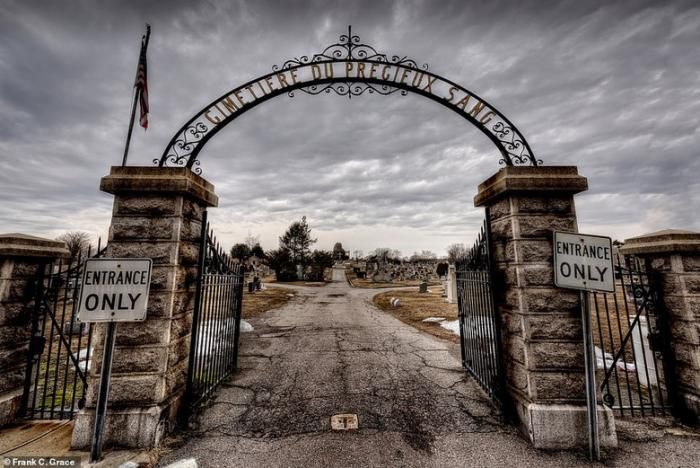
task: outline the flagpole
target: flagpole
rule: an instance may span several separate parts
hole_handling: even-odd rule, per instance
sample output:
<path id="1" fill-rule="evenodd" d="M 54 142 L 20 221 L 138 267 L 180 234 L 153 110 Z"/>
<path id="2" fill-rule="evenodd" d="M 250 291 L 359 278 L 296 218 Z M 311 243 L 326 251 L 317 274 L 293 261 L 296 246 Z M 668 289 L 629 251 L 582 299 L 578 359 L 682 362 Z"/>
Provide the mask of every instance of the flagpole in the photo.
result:
<path id="1" fill-rule="evenodd" d="M 122 162 L 122 166 L 126 166 L 127 159 L 130 143 L 133 127 L 134 122 L 137 103 L 139 97 L 140 89 L 137 88 L 134 94 L 134 98 L 132 107 L 130 120 L 129 124 L 127 137 Z"/>
<path id="2" fill-rule="evenodd" d="M 131 113 L 127 136 L 122 162 L 122 166 L 126 166 L 131 137 L 132 136 L 133 126 L 135 118 L 135 113 L 138 100 L 141 92 L 141 88 L 137 87 L 134 96 Z M 147 48 L 150 36 L 150 25 L 147 24 L 147 30 L 146 34 L 142 38 L 142 51 Z M 141 53 L 140 51 L 139 60 L 139 65 L 141 58 Z"/>

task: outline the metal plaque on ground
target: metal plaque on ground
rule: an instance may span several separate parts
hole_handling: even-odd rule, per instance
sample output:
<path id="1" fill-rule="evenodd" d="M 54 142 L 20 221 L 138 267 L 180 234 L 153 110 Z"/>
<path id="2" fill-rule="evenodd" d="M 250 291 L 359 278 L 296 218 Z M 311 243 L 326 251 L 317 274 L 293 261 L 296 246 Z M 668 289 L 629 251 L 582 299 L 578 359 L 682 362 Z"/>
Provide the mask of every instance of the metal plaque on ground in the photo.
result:
<path id="1" fill-rule="evenodd" d="M 554 271 L 555 285 L 564 288 L 592 291 L 614 292 L 614 272 L 612 256 L 612 240 L 608 237 L 566 232 L 554 232 Z"/>
<path id="2" fill-rule="evenodd" d="M 78 309 L 78 321 L 83 322 L 128 322 L 145 320 L 149 291 L 152 263 L 152 259 L 113 259 L 96 258 L 87 260 L 81 282 L 81 290 Z"/>

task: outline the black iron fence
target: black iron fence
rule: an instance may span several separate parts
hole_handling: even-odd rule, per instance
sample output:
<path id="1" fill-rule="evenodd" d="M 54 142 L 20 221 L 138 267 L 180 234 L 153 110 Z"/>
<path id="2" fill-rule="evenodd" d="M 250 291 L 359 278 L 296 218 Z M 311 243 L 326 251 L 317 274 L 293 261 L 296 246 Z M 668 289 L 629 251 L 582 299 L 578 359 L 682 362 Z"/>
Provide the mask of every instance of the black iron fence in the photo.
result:
<path id="1" fill-rule="evenodd" d="M 485 221 L 474 245 L 466 257 L 456 264 L 458 304 L 462 365 L 476 380 L 500 407 L 503 403 L 503 388 L 500 337 L 497 318 L 494 307 L 488 236 L 488 225 Z"/>
<path id="2" fill-rule="evenodd" d="M 187 398 L 191 407 L 198 405 L 212 393 L 214 389 L 236 369 L 237 361 L 242 302 L 244 270 L 242 264 L 236 264 L 217 242 L 206 219 L 205 212 L 201 239 L 199 269 L 190 350 L 187 390 Z"/>
<path id="3" fill-rule="evenodd" d="M 77 311 L 82 275 L 86 258 L 101 256 L 104 252 L 99 243 L 96 250 L 91 248 L 72 261 L 60 261 L 47 265 L 39 270 L 37 274 L 32 321 L 32 334 L 26 372 L 21 412 L 29 419 L 72 419 L 76 411 L 84 406 L 87 387 L 87 376 L 92 363 L 93 345 L 92 336 L 93 329 L 91 324 L 77 322 Z"/>
<path id="4" fill-rule="evenodd" d="M 646 267 L 638 258 L 617 256 L 614 260 L 616 289 L 615 293 L 592 293 L 590 300 L 593 340 L 595 346 L 596 372 L 603 403 L 611 408 L 620 416 L 660 416 L 668 414 L 670 409 L 669 390 L 672 386 L 666 377 L 669 372 L 666 346 L 670 343 L 665 334 L 666 326 L 657 307 L 657 295 Z"/>

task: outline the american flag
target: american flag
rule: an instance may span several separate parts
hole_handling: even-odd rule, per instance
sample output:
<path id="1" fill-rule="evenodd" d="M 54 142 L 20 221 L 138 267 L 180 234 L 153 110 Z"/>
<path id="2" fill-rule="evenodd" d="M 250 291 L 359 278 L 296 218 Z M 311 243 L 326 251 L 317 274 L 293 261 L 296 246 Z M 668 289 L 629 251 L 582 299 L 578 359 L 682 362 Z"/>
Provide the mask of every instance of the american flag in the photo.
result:
<path id="1" fill-rule="evenodd" d="M 147 25 L 147 31 L 142 41 L 139 62 L 137 69 L 136 77 L 134 86 L 138 95 L 140 110 L 140 116 L 139 123 L 144 129 L 148 129 L 148 114 L 149 110 L 148 95 L 147 72 L 147 63 L 146 52 L 150 35 L 150 25 Z"/>

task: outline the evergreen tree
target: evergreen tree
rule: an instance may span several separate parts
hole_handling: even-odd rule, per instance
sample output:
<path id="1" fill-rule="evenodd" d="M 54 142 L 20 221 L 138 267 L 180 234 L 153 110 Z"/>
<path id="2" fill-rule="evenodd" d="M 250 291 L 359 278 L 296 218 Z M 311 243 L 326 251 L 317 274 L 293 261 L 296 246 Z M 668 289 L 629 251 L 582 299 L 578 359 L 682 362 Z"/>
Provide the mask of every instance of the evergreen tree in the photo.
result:
<path id="1" fill-rule="evenodd" d="M 291 224 L 283 236 L 279 238 L 280 249 L 285 249 L 289 251 L 289 255 L 293 263 L 302 265 L 302 267 L 307 267 L 310 253 L 310 246 L 318 240 L 311 237 L 311 231 L 304 215 L 300 221 L 296 221 Z"/>

